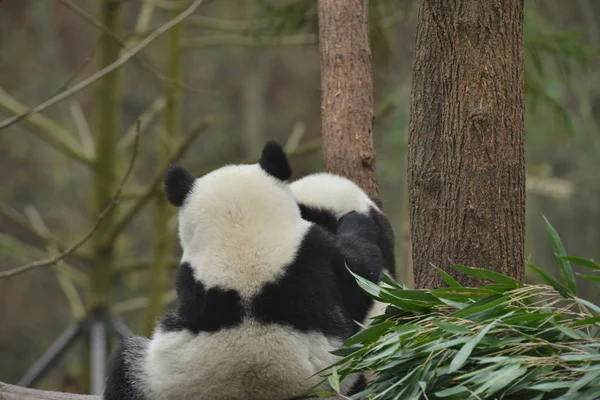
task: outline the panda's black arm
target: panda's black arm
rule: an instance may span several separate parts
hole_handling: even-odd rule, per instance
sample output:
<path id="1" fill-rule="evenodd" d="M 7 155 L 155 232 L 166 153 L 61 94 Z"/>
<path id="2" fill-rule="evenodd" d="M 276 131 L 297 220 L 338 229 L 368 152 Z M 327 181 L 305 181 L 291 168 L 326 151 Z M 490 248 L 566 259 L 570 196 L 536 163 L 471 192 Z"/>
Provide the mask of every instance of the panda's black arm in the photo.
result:
<path id="1" fill-rule="evenodd" d="M 368 216 L 355 212 L 351 212 L 341 217 L 336 236 L 336 242 L 343 255 L 348 266 L 354 273 L 373 282 L 378 282 L 382 272 L 382 254 L 378 243 L 379 235 L 379 228 L 375 222 Z"/>
<path id="2" fill-rule="evenodd" d="M 205 288 L 203 283 L 195 279 L 192 267 L 189 263 L 185 262 L 180 265 L 177 275 L 176 288 L 179 305 L 176 312 L 166 314 L 161 321 L 162 328 L 168 331 L 177 331 L 186 329 L 194 333 L 205 332 L 214 332 L 227 327 L 233 327 L 241 322 L 243 314 L 242 302 L 238 293 L 232 290 L 227 290 L 217 287 Z"/>

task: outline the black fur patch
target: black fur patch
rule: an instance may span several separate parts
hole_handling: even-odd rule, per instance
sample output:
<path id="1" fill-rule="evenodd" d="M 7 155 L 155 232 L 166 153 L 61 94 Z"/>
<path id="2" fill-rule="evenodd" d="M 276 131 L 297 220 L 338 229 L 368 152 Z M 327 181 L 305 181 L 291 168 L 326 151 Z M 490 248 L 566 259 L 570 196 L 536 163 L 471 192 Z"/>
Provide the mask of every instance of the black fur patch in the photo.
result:
<path id="1" fill-rule="evenodd" d="M 326 209 L 319 208 L 307 206 L 302 204 L 299 205 L 301 216 L 304 220 L 314 223 L 324 228 L 331 233 L 334 234 L 337 232 L 338 223 L 337 219 L 333 213 Z"/>
<path id="2" fill-rule="evenodd" d="M 275 141 L 269 141 L 264 145 L 259 163 L 262 169 L 272 176 L 283 181 L 290 179 L 292 172 L 288 159 L 281 145 Z"/>
<path id="3" fill-rule="evenodd" d="M 359 377 L 350 389 L 347 395 L 348 396 L 353 396 L 367 389 L 367 380 L 365 374 L 361 374 Z"/>
<path id="4" fill-rule="evenodd" d="M 123 340 L 115 354 L 111 359 L 109 367 L 109 374 L 107 378 L 106 385 L 103 395 L 103 400 L 146 400 L 144 394 L 139 391 L 137 384 L 141 383 L 141 377 L 135 375 L 139 370 L 135 365 L 143 362 L 144 354 L 147 347 L 148 339 L 140 337 L 131 337 Z"/>
<path id="5" fill-rule="evenodd" d="M 177 276 L 176 288 L 179 302 L 177 312 L 166 314 L 160 321 L 161 327 L 167 331 L 176 331 L 187 329 L 194 333 L 205 332 L 215 332 L 219 330 L 233 327 L 241 324 L 244 314 L 240 295 L 234 290 L 226 290 L 218 288 L 211 288 L 207 290 L 201 282 L 195 281 L 191 266 L 187 263 L 182 263 L 179 268 Z"/>
<path id="6" fill-rule="evenodd" d="M 182 206 L 187 196 L 191 190 L 195 179 L 192 176 L 186 169 L 180 166 L 173 166 L 168 169 L 165 178 L 165 189 L 167 200 L 173 205 L 177 207 Z"/>
<path id="7" fill-rule="evenodd" d="M 393 229 L 389 220 L 384 214 L 371 207 L 368 215 L 378 225 L 378 243 L 380 248 L 383 268 L 392 278 L 396 279 L 395 249 L 394 244 L 395 238 Z M 338 231 L 339 222 L 330 210 L 299 204 L 302 218 L 310 222 L 312 222 L 324 228 L 328 231 L 334 234 Z"/>
<path id="8" fill-rule="evenodd" d="M 290 326 L 302 332 L 318 331 L 328 336 L 344 339 L 357 331 L 358 327 L 353 321 L 364 320 L 373 302 L 359 287 L 355 279 L 347 270 L 341 248 L 346 246 L 346 241 L 351 240 L 359 250 L 372 249 L 358 257 L 351 255 L 352 259 L 347 261 L 348 267 L 356 273 L 368 279 L 380 275 L 381 265 L 376 243 L 367 243 L 368 238 L 362 235 L 364 226 L 345 224 L 342 237 L 335 238 L 319 226 L 313 225 L 305 237 L 294 262 L 286 268 L 286 274 L 276 282 L 267 284 L 261 292 L 252 302 L 252 316 L 264 323 L 276 323 Z M 358 227 L 359 231 L 350 231 Z"/>
<path id="9" fill-rule="evenodd" d="M 388 218 L 383 214 L 372 208 L 370 209 L 369 215 L 379 227 L 379 237 L 378 241 L 382 257 L 383 268 L 392 278 L 396 279 L 395 246 L 394 248 L 395 241 L 394 232 L 391 224 Z"/>

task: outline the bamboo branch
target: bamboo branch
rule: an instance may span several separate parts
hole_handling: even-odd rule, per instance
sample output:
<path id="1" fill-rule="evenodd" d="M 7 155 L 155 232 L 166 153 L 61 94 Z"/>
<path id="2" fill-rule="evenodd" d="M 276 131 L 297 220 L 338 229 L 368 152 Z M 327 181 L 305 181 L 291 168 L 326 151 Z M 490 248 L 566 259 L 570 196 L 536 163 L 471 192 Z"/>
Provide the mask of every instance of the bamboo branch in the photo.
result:
<path id="1" fill-rule="evenodd" d="M 76 84 L 70 88 L 31 108 L 12 117 L 7 119 L 0 123 L 0 130 L 8 127 L 34 114 L 42 111 L 69 97 L 93 84 L 101 78 L 120 67 L 151 43 L 190 15 L 201 5 L 204 0 L 195 0 L 186 10 L 170 21 L 151 33 L 136 46 L 129 51 L 116 61 L 98 71 L 88 78 Z"/>
<path id="2" fill-rule="evenodd" d="M 38 114 L 28 118 L 27 123 L 35 129 L 31 130 L 33 134 L 61 153 L 78 162 L 88 165 L 92 164 L 92 159 L 86 155 L 73 139 L 75 135 L 71 134 L 68 130 L 44 115 Z M 28 112 L 27 107 L 12 97 L 0 87 L 0 105 L 13 113 L 19 115 L 23 115 Z"/>
<path id="3" fill-rule="evenodd" d="M 262 47 L 295 46 L 315 45 L 317 42 L 317 35 L 311 34 L 299 35 L 275 37 L 255 37 L 236 35 L 217 35 L 193 38 L 187 40 L 185 44 L 186 48 L 202 48 L 222 46 Z"/>
<path id="4" fill-rule="evenodd" d="M 139 134 L 134 143 L 132 154 L 128 168 L 118 186 L 112 199 L 102 211 L 99 215 L 93 227 L 81 238 L 73 244 L 55 256 L 47 259 L 39 260 L 4 271 L 0 272 L 0 279 L 2 279 L 16 276 L 36 268 L 55 265 L 59 261 L 71 254 L 90 239 L 94 234 L 104 219 L 119 203 L 120 195 L 124 185 L 131 173 L 137 157 L 139 144 Z"/>
<path id="5" fill-rule="evenodd" d="M 131 220 L 144 206 L 152 196 L 155 191 L 164 178 L 164 175 L 171 164 L 177 162 L 185 153 L 194 140 L 210 126 L 210 118 L 205 118 L 197 123 L 185 136 L 179 143 L 174 150 L 168 164 L 167 162 L 155 175 L 144 193 L 137 199 L 136 203 L 132 205 L 116 223 L 112 230 L 107 236 L 109 241 L 114 241 L 122 230 L 128 225 Z"/>
<path id="6" fill-rule="evenodd" d="M 50 242 L 54 243 L 63 249 L 67 247 L 63 242 L 50 233 L 46 236 L 41 235 L 34 229 L 30 225 L 25 217 L 15 210 L 5 205 L 0 203 L 0 215 L 14 224 L 18 227 L 37 239 L 45 242 Z M 89 261 L 89 255 L 81 251 L 81 248 L 70 256 L 72 256 L 82 261 L 87 262 Z"/>

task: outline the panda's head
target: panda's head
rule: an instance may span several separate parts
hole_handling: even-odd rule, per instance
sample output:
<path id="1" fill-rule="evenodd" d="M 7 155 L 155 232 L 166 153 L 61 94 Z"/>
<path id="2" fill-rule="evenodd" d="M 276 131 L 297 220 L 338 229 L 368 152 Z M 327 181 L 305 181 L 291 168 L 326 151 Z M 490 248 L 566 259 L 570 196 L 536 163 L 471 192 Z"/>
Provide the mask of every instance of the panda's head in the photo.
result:
<path id="1" fill-rule="evenodd" d="M 372 210 L 381 211 L 381 206 L 371 199 L 357 184 L 342 176 L 324 172 L 309 175 L 291 183 L 290 188 L 298 203 L 310 207 L 327 210 L 331 212 L 338 218 L 351 211 L 367 214 Z"/>
<path id="2" fill-rule="evenodd" d="M 301 220 L 297 205 L 286 182 L 291 177 L 291 170 L 287 157 L 279 144 L 272 141 L 265 144 L 260 160 L 256 164 L 238 165 L 228 165 L 213 171 L 201 177 L 195 178 L 183 167 L 173 166 L 168 170 L 165 180 L 165 190 L 168 201 L 179 209 L 179 235 L 184 252 L 192 248 L 218 248 L 223 251 L 224 243 L 244 242 L 250 240 L 260 240 L 250 236 L 276 234 Z M 235 243 L 238 247 L 244 243 Z"/>

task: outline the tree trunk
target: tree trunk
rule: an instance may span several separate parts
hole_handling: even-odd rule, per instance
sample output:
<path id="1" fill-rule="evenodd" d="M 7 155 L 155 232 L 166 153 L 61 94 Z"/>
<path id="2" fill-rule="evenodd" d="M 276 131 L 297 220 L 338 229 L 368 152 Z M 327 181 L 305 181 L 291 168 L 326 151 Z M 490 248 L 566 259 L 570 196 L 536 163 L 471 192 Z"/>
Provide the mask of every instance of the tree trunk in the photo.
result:
<path id="1" fill-rule="evenodd" d="M 482 281 L 459 274 L 451 267 L 451 263 L 488 268 L 521 280 L 524 274 L 525 186 L 524 129 L 523 0 L 423 0 L 419 8 L 414 59 L 409 138 L 409 188 L 413 263 L 415 271 L 415 286 L 421 288 L 442 287 L 442 282 L 432 263 L 457 277 L 462 284 L 473 286 L 481 285 Z"/>
<path id="2" fill-rule="evenodd" d="M 95 95 L 94 123 L 95 137 L 95 162 L 93 167 L 92 188 L 92 202 L 93 218 L 97 217 L 111 202 L 117 186 L 117 145 L 121 127 L 119 113 L 120 98 L 119 93 L 119 69 L 108 74 L 97 83 Z M 114 263 L 114 240 L 108 237 L 113 224 L 115 214 L 114 209 L 103 220 L 90 240 L 92 246 L 90 286 L 87 305 L 90 312 L 97 310 L 108 310 L 110 299 L 112 270 Z M 110 0 L 99 1 L 100 20 L 108 31 L 101 31 L 98 47 L 97 69 L 100 70 L 115 61 L 119 57 L 120 45 L 108 32 L 121 33 L 121 3 Z M 81 371 L 84 389 L 95 394 L 100 390 L 101 383 L 97 379 L 93 379 L 91 387 L 87 387 L 91 377 L 89 368 L 91 347 L 89 340 L 86 340 L 86 353 L 84 357 L 84 365 Z"/>
<path id="3" fill-rule="evenodd" d="M 319 0 L 319 36 L 321 60 L 322 113 L 323 156 L 326 170 L 350 178 L 365 190 L 370 196 L 379 199 L 372 134 L 373 110 L 373 85 L 369 28 L 369 0 Z"/>
<path id="4" fill-rule="evenodd" d="M 169 226 L 169 221 L 173 213 L 172 207 L 167 202 L 162 185 L 157 193 L 155 201 L 153 258 L 149 270 L 150 290 L 145 329 L 145 334 L 151 337 L 156 321 L 164 313 L 163 295 L 166 289 L 167 272 L 171 263 L 171 253 L 174 237 Z M 167 164 L 171 156 L 173 145 L 181 131 L 182 97 L 182 88 L 174 82 L 182 81 L 182 42 L 185 25 L 183 21 L 176 26 L 168 33 L 166 48 L 166 75 L 172 80 L 165 88 L 165 97 L 166 105 L 164 119 L 164 135 L 159 135 L 157 139 L 159 143 L 160 152 L 159 157 L 161 165 Z M 179 1 L 175 3 L 179 6 L 173 12 L 173 17 L 182 12 L 185 2 Z"/>

